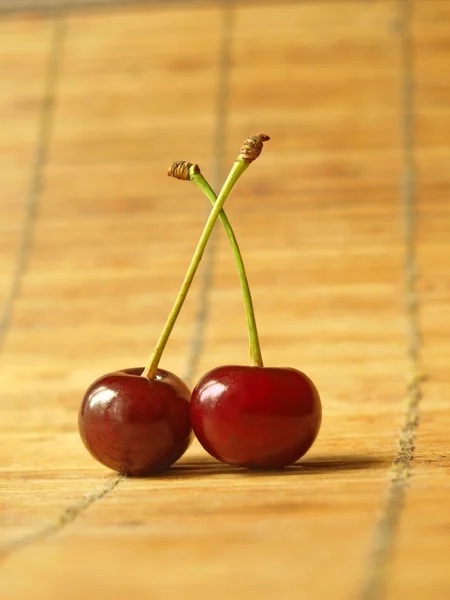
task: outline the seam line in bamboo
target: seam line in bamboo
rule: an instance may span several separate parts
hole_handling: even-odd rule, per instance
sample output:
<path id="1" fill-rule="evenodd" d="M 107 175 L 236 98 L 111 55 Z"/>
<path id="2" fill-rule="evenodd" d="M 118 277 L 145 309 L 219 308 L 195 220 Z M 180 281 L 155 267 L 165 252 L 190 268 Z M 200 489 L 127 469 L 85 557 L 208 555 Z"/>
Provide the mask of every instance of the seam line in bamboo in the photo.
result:
<path id="1" fill-rule="evenodd" d="M 76 11 L 81 10 L 107 10 L 113 8 L 123 8 L 142 9 L 145 7 L 153 7 L 164 4 L 187 6 L 192 4 L 198 4 L 199 0 L 88 0 L 0 0 L 0 14 L 17 14 L 29 12 L 46 12 L 54 10 Z M 270 4 L 269 0 L 246 0 L 246 4 L 257 5 Z M 200 0 L 203 5 L 215 5 L 220 4 L 220 0 Z M 291 5 L 297 4 L 303 0 L 283 0 L 283 4 Z M 233 4 L 234 0 L 222 0 L 223 4 Z M 359 2 L 362 0 L 351 0 L 354 2 Z"/>
<path id="2" fill-rule="evenodd" d="M 108 479 L 103 487 L 96 492 L 92 492 L 76 502 L 71 504 L 61 511 L 56 521 L 40 530 L 31 533 L 0 549 L 0 556 L 3 561 L 7 559 L 14 553 L 37 542 L 41 542 L 58 533 L 74 521 L 95 503 L 114 491 L 126 477 L 120 473 Z M 216 149 L 214 159 L 214 179 L 217 185 L 221 175 L 225 143 L 225 135 L 228 81 L 229 51 L 232 34 L 232 16 L 226 5 L 226 0 L 224 0 L 222 14 L 222 42 L 218 67 L 219 75 L 216 111 L 216 125 L 213 142 Z M 208 316 L 209 292 L 212 280 L 212 274 L 214 263 L 214 251 L 209 251 L 209 259 L 205 265 L 204 274 L 198 300 L 199 306 L 189 349 L 189 355 L 183 379 L 190 381 L 194 375 L 198 360 L 198 354 L 202 351 L 204 333 Z M 61 44 L 58 37 L 58 43 L 54 42 L 51 60 L 52 64 L 59 61 L 53 55 L 61 50 Z M 44 167 L 45 160 L 38 164 Z M 58 71 L 51 68 L 52 73 Z M 59 20 L 63 21 L 62 15 Z"/>
<path id="3" fill-rule="evenodd" d="M 416 433 L 419 425 L 420 405 L 423 396 L 422 389 L 423 375 L 421 361 L 421 344 L 417 285 L 416 240 L 414 135 L 413 69 L 414 65 L 411 32 L 412 11 L 411 0 L 398 0 L 401 17 L 402 94 L 403 114 L 401 127 L 403 140 L 402 144 L 404 177 L 402 188 L 402 198 L 405 248 L 404 269 L 405 309 L 407 324 L 407 351 L 409 372 L 406 394 L 406 407 L 403 419 L 403 424 L 398 439 L 398 451 L 390 469 L 390 481 L 382 510 L 374 527 L 373 538 L 364 579 L 358 598 L 362 600 L 377 600 L 383 598 L 387 583 L 389 564 L 412 473 L 412 462 L 414 458 Z"/>
<path id="4" fill-rule="evenodd" d="M 60 65 L 60 57 L 64 34 L 62 22 L 56 21 L 50 48 L 47 71 L 45 78 L 41 114 L 38 129 L 35 154 L 31 170 L 30 181 L 21 234 L 19 239 L 14 268 L 11 279 L 9 291 L 5 301 L 0 323 L 0 355 L 11 324 L 15 303 L 20 295 L 23 279 L 27 271 L 30 251 L 32 245 L 40 193 L 43 186 L 44 170 L 47 159 L 48 147 L 52 126 L 54 100 Z"/>
<path id="5" fill-rule="evenodd" d="M 222 31 L 218 73 L 218 81 L 216 101 L 216 120 L 213 138 L 213 145 L 215 149 L 213 165 L 213 181 L 217 191 L 221 185 L 223 173 L 223 160 L 225 152 L 228 94 L 229 86 L 228 77 L 230 58 L 230 52 L 233 28 L 233 10 L 225 0 L 222 1 Z M 195 374 L 203 348 L 205 331 L 209 315 L 210 297 L 210 291 L 212 286 L 214 265 L 219 241 L 214 229 L 203 258 L 203 273 L 199 293 L 197 310 L 194 320 L 193 332 L 185 370 L 185 377 L 190 383 Z M 211 208 L 207 202 L 205 208 L 205 217 L 209 215 Z"/>

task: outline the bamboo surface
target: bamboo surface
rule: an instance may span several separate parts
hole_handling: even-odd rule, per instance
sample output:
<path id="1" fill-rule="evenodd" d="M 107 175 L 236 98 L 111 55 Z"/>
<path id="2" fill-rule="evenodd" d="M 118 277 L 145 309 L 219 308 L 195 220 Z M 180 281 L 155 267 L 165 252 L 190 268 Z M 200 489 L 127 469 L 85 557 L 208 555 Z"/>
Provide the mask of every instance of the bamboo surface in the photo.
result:
<path id="1" fill-rule="evenodd" d="M 7 600 L 215 598 L 221 599 L 447 600 L 450 596 L 450 450 L 449 301 L 450 193 L 450 0 L 311 1 L 264 3 L 177 2 L 6 14 L 0 17 L 0 595 Z M 166 177 L 167 166 L 179 158 L 197 162 L 217 189 L 246 136 L 261 130 L 272 136 L 261 157 L 249 170 L 225 206 L 246 257 L 266 365 L 294 366 L 308 373 L 320 390 L 325 414 L 320 435 L 311 451 L 296 465 L 281 473 L 251 473 L 214 462 L 196 443 L 169 472 L 156 478 L 122 479 L 95 462 L 84 449 L 77 432 L 77 410 L 85 388 L 103 372 L 145 363 L 168 314 L 210 207 L 193 186 Z M 249 361 L 242 300 L 230 250 L 219 226 L 161 363 L 193 384 L 207 370 L 221 364 Z"/>

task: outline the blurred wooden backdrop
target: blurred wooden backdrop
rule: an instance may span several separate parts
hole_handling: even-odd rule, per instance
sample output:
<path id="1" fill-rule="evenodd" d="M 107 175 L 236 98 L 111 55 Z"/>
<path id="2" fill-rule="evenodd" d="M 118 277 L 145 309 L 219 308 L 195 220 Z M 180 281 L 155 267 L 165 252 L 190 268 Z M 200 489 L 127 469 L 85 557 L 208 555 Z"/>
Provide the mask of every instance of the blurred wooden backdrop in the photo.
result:
<path id="1" fill-rule="evenodd" d="M 58 0 L 1 0 L 0 5 L 0 357 L 0 597 L 7 599 L 151 598 L 284 599 L 446 599 L 450 598 L 449 401 L 450 101 L 450 2 L 446 0 L 309 0 L 294 2 L 168 2 L 81 8 Z M 247 261 L 267 364 L 295 366 L 308 373 L 318 385 L 324 405 L 324 421 L 319 441 L 299 465 L 277 475 L 252 474 L 217 464 L 195 445 L 178 466 L 156 479 L 122 480 L 93 461 L 80 443 L 76 427 L 77 408 L 86 385 L 107 370 L 144 363 L 168 314 L 209 208 L 192 186 L 166 178 L 167 165 L 180 158 L 199 162 L 217 188 L 246 135 L 262 130 L 273 138 L 226 205 Z M 247 362 L 245 323 L 237 279 L 227 243 L 219 228 L 162 363 L 193 383 L 204 371 L 221 363 Z M 56 11 L 18 9 L 65 5 Z"/>

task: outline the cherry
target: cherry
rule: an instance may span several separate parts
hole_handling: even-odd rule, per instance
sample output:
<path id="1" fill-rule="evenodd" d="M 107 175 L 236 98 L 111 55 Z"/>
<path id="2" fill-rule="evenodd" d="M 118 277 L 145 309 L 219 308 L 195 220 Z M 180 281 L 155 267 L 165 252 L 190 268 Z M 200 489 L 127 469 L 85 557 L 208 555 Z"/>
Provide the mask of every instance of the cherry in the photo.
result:
<path id="1" fill-rule="evenodd" d="M 214 457 L 223 462 L 249 468 L 262 469 L 283 468 L 295 462 L 308 451 L 317 436 L 321 422 L 321 405 L 318 393 L 313 383 L 304 373 L 292 368 L 267 368 L 247 366 L 222 366 L 214 369 L 202 377 L 193 390 L 190 407 L 192 425 L 196 436 L 203 447 Z"/>
<path id="2" fill-rule="evenodd" d="M 95 381 L 86 392 L 79 411 L 79 433 L 86 447 L 93 456 L 104 465 L 127 475 L 147 475 L 165 470 L 180 458 L 189 446 L 193 438 L 189 414 L 190 391 L 183 381 L 174 374 L 158 368 L 155 378 L 149 379 L 141 377 L 144 367 L 125 369 L 104 375 Z"/>
<path id="3" fill-rule="evenodd" d="M 318 433 L 321 422 L 321 402 L 314 384 L 304 373 L 292 368 L 264 368 L 250 289 L 241 253 L 231 225 L 223 209 L 219 215 L 232 249 L 238 272 L 244 300 L 247 322 L 252 366 L 223 366 L 215 369 L 203 376 L 194 389 L 191 400 L 191 418 L 194 432 L 202 445 L 212 456 L 224 462 L 251 468 L 282 468 L 298 460 L 312 445 Z M 183 168 L 183 163 L 177 163 L 171 174 L 177 178 L 191 181 L 216 205 L 216 195 L 201 173 L 198 165 L 187 164 L 187 168 Z M 268 136 L 261 135 L 248 138 L 245 149 L 250 157 L 257 155 Z M 245 150 L 240 156 L 246 156 Z"/>
<path id="4" fill-rule="evenodd" d="M 228 196 L 236 182 L 261 151 L 265 135 L 257 144 L 251 137 L 246 141 L 227 178 L 206 223 L 177 297 L 150 359 L 145 368 L 126 369 L 104 375 L 95 381 L 86 392 L 79 411 L 79 433 L 89 452 L 102 464 L 128 475 L 145 475 L 161 471 L 169 467 L 182 456 L 192 439 L 189 411 L 190 390 L 176 375 L 158 368 L 161 357 L 191 285 L 216 221 Z"/>

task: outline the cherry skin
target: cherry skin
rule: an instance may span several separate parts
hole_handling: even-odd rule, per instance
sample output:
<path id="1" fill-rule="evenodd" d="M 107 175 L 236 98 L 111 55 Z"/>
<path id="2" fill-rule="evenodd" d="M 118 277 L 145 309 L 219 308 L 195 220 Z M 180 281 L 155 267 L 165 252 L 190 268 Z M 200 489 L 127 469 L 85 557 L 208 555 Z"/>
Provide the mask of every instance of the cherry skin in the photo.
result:
<path id="1" fill-rule="evenodd" d="M 142 476 L 160 472 L 168 468 L 182 456 L 193 439 L 189 413 L 190 390 L 176 375 L 159 368 L 156 377 L 150 380 L 140 376 L 144 368 L 130 368 L 107 374 L 96 380 L 87 390 L 80 407 L 78 420 L 80 436 L 89 452 L 101 463 L 123 474 Z"/>
<path id="2" fill-rule="evenodd" d="M 283 468 L 293 463 L 306 453 L 313 443 L 320 428 L 322 411 L 319 395 L 312 381 L 300 371 L 290 368 L 268 368 L 248 366 L 223 366 L 214 369 L 203 376 L 194 389 L 191 398 L 191 420 L 194 433 L 207 452 L 222 462 L 254 469 L 270 469 Z"/>

